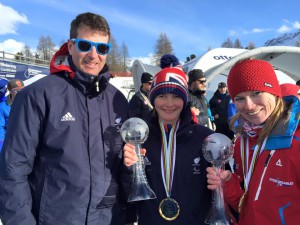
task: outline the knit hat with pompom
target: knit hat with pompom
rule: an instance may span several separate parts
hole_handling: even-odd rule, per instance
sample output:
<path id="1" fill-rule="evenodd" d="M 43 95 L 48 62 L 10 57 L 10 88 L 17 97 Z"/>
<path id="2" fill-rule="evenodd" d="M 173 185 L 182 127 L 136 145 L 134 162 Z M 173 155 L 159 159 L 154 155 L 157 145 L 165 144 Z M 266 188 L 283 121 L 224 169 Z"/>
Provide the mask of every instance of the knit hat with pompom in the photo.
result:
<path id="1" fill-rule="evenodd" d="M 154 101 L 157 96 L 161 94 L 174 94 L 182 98 L 184 103 L 184 107 L 186 106 L 188 98 L 188 94 L 187 77 L 183 70 L 179 67 L 175 67 L 171 68 L 170 67 L 166 67 L 159 72 L 154 76 L 151 88 L 149 95 L 151 104 L 154 105 Z"/>

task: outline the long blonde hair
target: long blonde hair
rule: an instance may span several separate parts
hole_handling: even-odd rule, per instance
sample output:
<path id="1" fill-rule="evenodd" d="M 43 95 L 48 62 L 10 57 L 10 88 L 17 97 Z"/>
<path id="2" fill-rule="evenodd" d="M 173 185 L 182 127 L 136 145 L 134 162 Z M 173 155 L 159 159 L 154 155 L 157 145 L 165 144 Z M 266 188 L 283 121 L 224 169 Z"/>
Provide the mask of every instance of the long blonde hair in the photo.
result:
<path id="1" fill-rule="evenodd" d="M 285 107 L 285 103 L 282 99 L 282 98 L 277 97 L 276 102 L 275 108 L 266 121 L 266 122 L 262 130 L 259 135 L 257 142 L 257 144 L 261 146 L 261 145 L 263 141 L 271 132 L 277 123 L 284 115 Z M 235 131 L 236 133 L 241 134 L 243 131 L 244 119 L 241 115 L 239 111 L 232 117 L 232 118 L 229 125 L 231 129 Z M 235 126 L 236 121 L 238 121 L 239 125 Z M 287 122 L 287 121 L 288 120 L 284 121 Z"/>

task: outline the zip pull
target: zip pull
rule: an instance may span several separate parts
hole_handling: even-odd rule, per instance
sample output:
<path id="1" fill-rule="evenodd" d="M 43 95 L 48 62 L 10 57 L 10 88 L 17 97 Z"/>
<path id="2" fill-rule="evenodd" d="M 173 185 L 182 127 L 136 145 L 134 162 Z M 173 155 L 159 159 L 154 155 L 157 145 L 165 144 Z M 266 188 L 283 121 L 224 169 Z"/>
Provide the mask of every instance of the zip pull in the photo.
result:
<path id="1" fill-rule="evenodd" d="M 96 91 L 99 92 L 100 91 L 99 88 L 99 81 L 98 78 L 95 84 L 96 86 Z"/>

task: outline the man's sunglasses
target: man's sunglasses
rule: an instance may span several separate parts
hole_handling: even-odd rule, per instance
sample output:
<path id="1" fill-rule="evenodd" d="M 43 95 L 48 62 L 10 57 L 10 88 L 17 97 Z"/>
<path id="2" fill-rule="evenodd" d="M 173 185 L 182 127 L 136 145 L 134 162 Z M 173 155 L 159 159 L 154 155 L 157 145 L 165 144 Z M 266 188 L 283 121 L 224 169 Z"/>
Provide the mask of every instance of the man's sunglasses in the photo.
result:
<path id="1" fill-rule="evenodd" d="M 76 38 L 72 38 L 71 41 L 76 43 L 76 45 L 77 49 L 81 52 L 87 52 L 91 51 L 92 47 L 95 46 L 98 54 L 103 55 L 104 55 L 108 54 L 111 48 L 111 44 L 107 43 L 97 42 L 92 42 L 84 39 Z"/>
<path id="2" fill-rule="evenodd" d="M 200 84 L 204 84 L 206 81 L 207 80 L 198 80 Z"/>

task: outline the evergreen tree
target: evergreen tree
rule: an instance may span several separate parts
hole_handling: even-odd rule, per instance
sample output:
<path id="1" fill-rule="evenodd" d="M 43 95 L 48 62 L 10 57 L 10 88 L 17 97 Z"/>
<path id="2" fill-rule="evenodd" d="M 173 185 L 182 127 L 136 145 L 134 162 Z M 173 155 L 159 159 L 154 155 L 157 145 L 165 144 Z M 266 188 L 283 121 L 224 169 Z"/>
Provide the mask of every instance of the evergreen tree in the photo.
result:
<path id="1" fill-rule="evenodd" d="M 221 45 L 221 47 L 226 48 L 233 48 L 233 44 L 230 38 L 226 38 L 228 39 L 222 43 L 224 44 Z"/>
<path id="2" fill-rule="evenodd" d="M 130 62 L 128 50 L 127 45 L 123 42 L 121 47 L 122 63 L 122 71 L 126 72 L 129 64 L 130 64 Z"/>
<path id="3" fill-rule="evenodd" d="M 255 46 L 253 42 L 249 42 L 247 47 L 245 48 L 248 49 L 250 50 L 255 48 Z"/>
<path id="4" fill-rule="evenodd" d="M 191 60 L 197 57 L 196 56 L 195 54 L 191 54 L 190 57 Z"/>
<path id="5" fill-rule="evenodd" d="M 237 38 L 234 43 L 233 47 L 236 48 L 243 48 L 239 39 Z"/>
<path id="6" fill-rule="evenodd" d="M 111 45 L 112 43 L 112 47 L 110 52 L 107 56 L 107 64 L 109 67 L 111 72 L 112 71 L 116 72 L 118 71 L 122 71 L 123 64 L 122 63 L 122 55 L 120 51 L 119 47 L 113 35 L 111 35 L 110 40 Z"/>
<path id="7" fill-rule="evenodd" d="M 23 53 L 21 52 L 17 52 L 15 55 L 15 60 L 18 61 L 24 61 Z"/>

